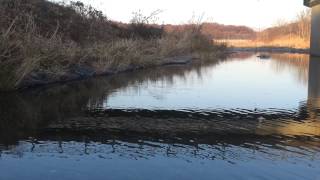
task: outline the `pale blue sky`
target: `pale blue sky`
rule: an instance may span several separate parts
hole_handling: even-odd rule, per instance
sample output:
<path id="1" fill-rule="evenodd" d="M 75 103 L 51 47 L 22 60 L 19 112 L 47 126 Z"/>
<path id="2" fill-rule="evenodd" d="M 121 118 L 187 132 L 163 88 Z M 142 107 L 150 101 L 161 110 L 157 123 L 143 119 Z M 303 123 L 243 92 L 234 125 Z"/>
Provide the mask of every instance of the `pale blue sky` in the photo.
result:
<path id="1" fill-rule="evenodd" d="M 163 13 L 159 15 L 159 23 L 179 24 L 188 22 L 194 14 L 198 16 L 204 14 L 204 21 L 211 21 L 225 24 L 242 25 L 246 25 L 257 29 L 269 27 L 278 21 L 279 19 L 284 20 L 293 20 L 299 12 L 306 9 L 303 5 L 303 0 L 81 0 L 87 4 L 90 4 L 96 8 L 103 11 L 110 19 L 125 22 L 129 22 L 133 11 L 141 10 L 146 14 L 147 14 L 157 9 L 163 10 Z"/>

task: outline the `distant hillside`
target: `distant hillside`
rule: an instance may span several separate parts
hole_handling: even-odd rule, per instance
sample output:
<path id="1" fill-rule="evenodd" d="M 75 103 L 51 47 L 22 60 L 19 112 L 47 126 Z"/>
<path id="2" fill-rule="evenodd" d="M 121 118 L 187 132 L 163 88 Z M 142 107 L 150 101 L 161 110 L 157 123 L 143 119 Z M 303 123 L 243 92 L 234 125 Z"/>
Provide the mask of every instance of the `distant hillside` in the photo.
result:
<path id="1" fill-rule="evenodd" d="M 256 33 L 252 28 L 245 26 L 226 25 L 215 23 L 204 23 L 202 24 L 201 25 L 201 29 L 202 33 L 209 36 L 214 39 L 253 39 L 256 37 Z M 177 30 L 182 30 L 189 27 L 191 25 L 186 24 L 184 25 L 164 25 L 166 33 L 167 32 L 171 32 Z"/>
<path id="2" fill-rule="evenodd" d="M 230 46 L 236 47 L 253 48 L 259 47 L 278 48 L 283 48 L 304 49 L 308 49 L 310 45 L 311 20 L 311 11 L 303 11 L 297 15 L 297 19 L 293 21 L 284 22 L 278 23 L 274 26 L 266 29 L 260 32 L 256 32 L 255 38 L 249 38 L 245 40 L 235 40 L 235 38 L 227 38 L 227 41 L 222 41 L 227 43 Z"/>
<path id="3" fill-rule="evenodd" d="M 256 33 L 252 28 L 245 26 L 225 25 L 220 24 L 216 23 L 204 23 L 203 26 L 203 33 L 210 35 L 216 39 L 251 39 L 255 38 L 256 34 Z"/>
<path id="4" fill-rule="evenodd" d="M 298 15 L 296 20 L 292 22 L 285 22 L 279 23 L 275 26 L 268 28 L 264 30 L 258 34 L 257 39 L 261 41 L 272 41 L 285 37 L 288 39 L 298 38 L 303 40 L 307 40 L 308 41 L 310 37 L 311 27 L 311 12 L 309 11 L 304 11 L 299 14 Z"/>

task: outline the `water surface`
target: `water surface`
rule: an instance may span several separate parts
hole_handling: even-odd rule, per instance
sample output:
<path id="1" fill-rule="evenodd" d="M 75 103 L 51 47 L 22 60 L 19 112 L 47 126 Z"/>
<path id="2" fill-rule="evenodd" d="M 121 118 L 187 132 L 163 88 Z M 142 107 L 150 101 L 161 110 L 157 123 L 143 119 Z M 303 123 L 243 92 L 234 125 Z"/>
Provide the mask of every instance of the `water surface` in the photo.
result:
<path id="1" fill-rule="evenodd" d="M 169 66 L 80 81 L 0 95 L 0 179 L 8 180 L 25 179 L 171 179 L 296 179 L 320 180 L 320 119 L 318 115 L 320 104 L 320 59 L 296 54 L 271 54 L 271 59 L 259 59 L 255 53 L 232 54 L 229 58 L 213 62 L 196 63 L 184 66 Z"/>

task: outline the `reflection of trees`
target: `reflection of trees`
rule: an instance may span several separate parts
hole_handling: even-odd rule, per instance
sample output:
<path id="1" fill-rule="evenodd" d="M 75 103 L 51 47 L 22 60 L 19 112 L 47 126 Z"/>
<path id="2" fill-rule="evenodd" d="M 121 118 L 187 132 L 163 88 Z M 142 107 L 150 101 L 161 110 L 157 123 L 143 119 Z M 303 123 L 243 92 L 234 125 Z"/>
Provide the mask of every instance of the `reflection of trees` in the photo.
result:
<path id="1" fill-rule="evenodd" d="M 312 148 L 319 146 L 319 142 L 315 137 L 320 135 L 318 130 L 320 126 L 317 114 L 317 107 L 311 100 L 303 104 L 296 110 L 279 110 L 275 109 L 257 110 L 230 109 L 226 110 L 170 111 L 141 111 L 131 112 L 125 111 L 99 110 L 108 99 L 111 93 L 118 90 L 132 87 L 139 92 L 139 85 L 146 83 L 154 83 L 161 80 L 165 82 L 164 86 L 169 86 L 173 84 L 175 78 L 186 79 L 191 74 L 196 74 L 200 80 L 211 67 L 219 64 L 219 62 L 181 66 L 171 66 L 163 68 L 150 69 L 132 73 L 125 73 L 114 76 L 104 77 L 45 88 L 41 88 L 0 96 L 0 144 L 16 144 L 17 140 L 32 136 L 37 139 L 29 139 L 17 145 L 8 148 L 18 156 L 23 156 L 24 152 L 42 153 L 60 153 L 68 155 L 81 154 L 98 154 L 102 157 L 111 154 L 116 154 L 131 158 L 149 158 L 155 155 L 161 155 L 180 158 L 191 157 L 203 159 L 245 160 L 254 154 L 263 155 L 267 157 L 284 150 L 284 146 L 299 151 L 299 147 Z M 282 60 L 274 58 L 273 62 L 281 69 L 288 67 L 295 70 L 305 66 L 305 60 Z M 234 54 L 232 60 L 239 60 L 250 55 Z M 101 135 L 97 128 L 107 133 Z M 101 146 L 92 142 L 102 142 Z M 75 141 L 75 145 L 71 145 L 70 141 Z M 248 153 L 248 156 L 243 156 L 243 152 Z M 158 139 L 166 139 L 164 142 Z M 59 128 L 49 128 L 53 126 Z M 164 131 L 160 133 L 156 131 Z"/>
<path id="2" fill-rule="evenodd" d="M 306 85 L 308 84 L 308 74 L 309 60 L 309 56 L 305 54 L 291 54 L 283 53 L 281 54 L 271 54 L 272 58 L 271 62 L 274 70 L 279 73 L 285 70 L 289 70 L 295 77 L 296 80 Z"/>
<path id="3" fill-rule="evenodd" d="M 107 102 L 109 95 L 114 91 L 131 86 L 138 88 L 138 86 L 132 86 L 141 84 L 144 82 L 155 82 L 164 79 L 168 86 L 173 83 L 174 78 L 185 78 L 191 73 L 195 73 L 201 80 L 201 75 L 211 66 L 218 65 L 222 60 L 219 61 L 199 63 L 195 63 L 191 65 L 181 66 L 171 66 L 160 68 L 142 70 L 137 72 L 120 74 L 113 76 L 103 77 L 60 85 L 53 85 L 49 87 L 26 90 L 26 91 L 0 95 L 0 142 L 9 142 L 13 140 L 16 140 L 28 133 L 32 132 L 39 127 L 44 127 L 51 122 L 60 122 L 71 117 L 81 117 L 86 116 L 86 110 L 92 108 L 97 108 L 102 107 L 104 102 Z"/>
<path id="4" fill-rule="evenodd" d="M 211 67 L 220 63 L 221 61 L 214 62 L 196 63 L 192 65 L 180 66 L 171 66 L 163 68 L 147 69 L 132 73 L 125 73 L 114 76 L 103 77 L 60 85 L 47 88 L 40 88 L 1 96 L 0 106 L 1 110 L 0 122 L 0 128 L 1 132 L 0 141 L 11 143 L 27 134 L 31 136 L 35 129 L 42 129 L 49 130 L 51 126 L 56 130 L 65 131 L 74 129 L 81 130 L 88 130 L 103 129 L 108 130 L 115 127 L 121 132 L 130 131 L 134 132 L 147 133 L 155 131 L 162 131 L 172 133 L 183 133 L 189 131 L 195 134 L 204 133 L 215 133 L 227 132 L 253 134 L 257 133 L 257 127 L 264 127 L 265 124 L 274 129 L 268 129 L 268 132 L 274 132 L 286 135 L 289 134 L 289 130 L 278 130 L 277 126 L 281 124 L 285 126 L 300 124 L 311 116 L 313 111 L 308 111 L 303 104 L 298 111 L 276 110 L 266 110 L 256 111 L 236 109 L 232 110 L 186 111 L 182 112 L 174 111 L 149 111 L 139 110 L 136 112 L 126 112 L 126 110 L 116 112 L 111 110 L 107 111 L 102 109 L 98 110 L 108 101 L 108 97 L 115 91 L 122 90 L 129 87 L 139 92 L 140 85 L 145 83 L 166 82 L 163 86 L 172 86 L 175 78 L 186 79 L 192 74 L 197 74 L 197 78 L 201 79 Z M 273 60 L 281 67 L 299 68 L 304 67 L 306 60 L 298 58 L 300 55 L 291 57 L 281 56 L 284 60 Z M 244 57 L 253 56 L 249 54 L 234 54 L 231 60 L 238 60 Z M 288 60 L 295 57 L 299 59 Z"/>
<path id="5" fill-rule="evenodd" d="M 247 59 L 251 57 L 255 56 L 255 53 L 251 52 L 243 52 L 239 53 L 233 53 L 228 56 L 228 58 L 235 59 Z"/>

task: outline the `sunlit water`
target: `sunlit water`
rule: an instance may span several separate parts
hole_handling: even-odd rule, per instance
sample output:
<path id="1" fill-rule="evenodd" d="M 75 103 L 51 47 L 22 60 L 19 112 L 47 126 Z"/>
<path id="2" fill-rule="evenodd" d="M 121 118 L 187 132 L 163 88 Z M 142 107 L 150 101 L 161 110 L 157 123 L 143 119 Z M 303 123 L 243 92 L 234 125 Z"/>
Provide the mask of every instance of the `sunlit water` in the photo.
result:
<path id="1" fill-rule="evenodd" d="M 105 108 L 122 108 L 165 109 L 193 109 L 240 108 L 248 109 L 261 108 L 297 108 L 300 102 L 306 99 L 307 95 L 307 87 L 301 82 L 297 82 L 297 75 L 293 69 L 278 69 L 278 62 L 269 60 L 261 60 L 254 57 L 246 59 L 221 62 L 219 65 L 209 65 L 203 68 L 199 71 L 193 71 L 189 72 L 183 76 L 177 76 L 173 75 L 170 80 L 144 81 L 112 93 L 104 105 Z"/>
<path id="2" fill-rule="evenodd" d="M 232 55 L 226 59 L 215 62 L 198 63 L 182 66 L 169 66 L 135 72 L 129 72 L 118 75 L 98 78 L 7 94 L 0 94 L 0 180 L 33 179 L 37 180 L 50 179 L 160 179 L 268 179 L 273 180 L 300 179 L 320 180 L 320 118 L 318 114 L 320 105 L 320 59 L 296 54 L 272 54 L 270 59 L 259 59 L 256 54 L 241 53 Z"/>

